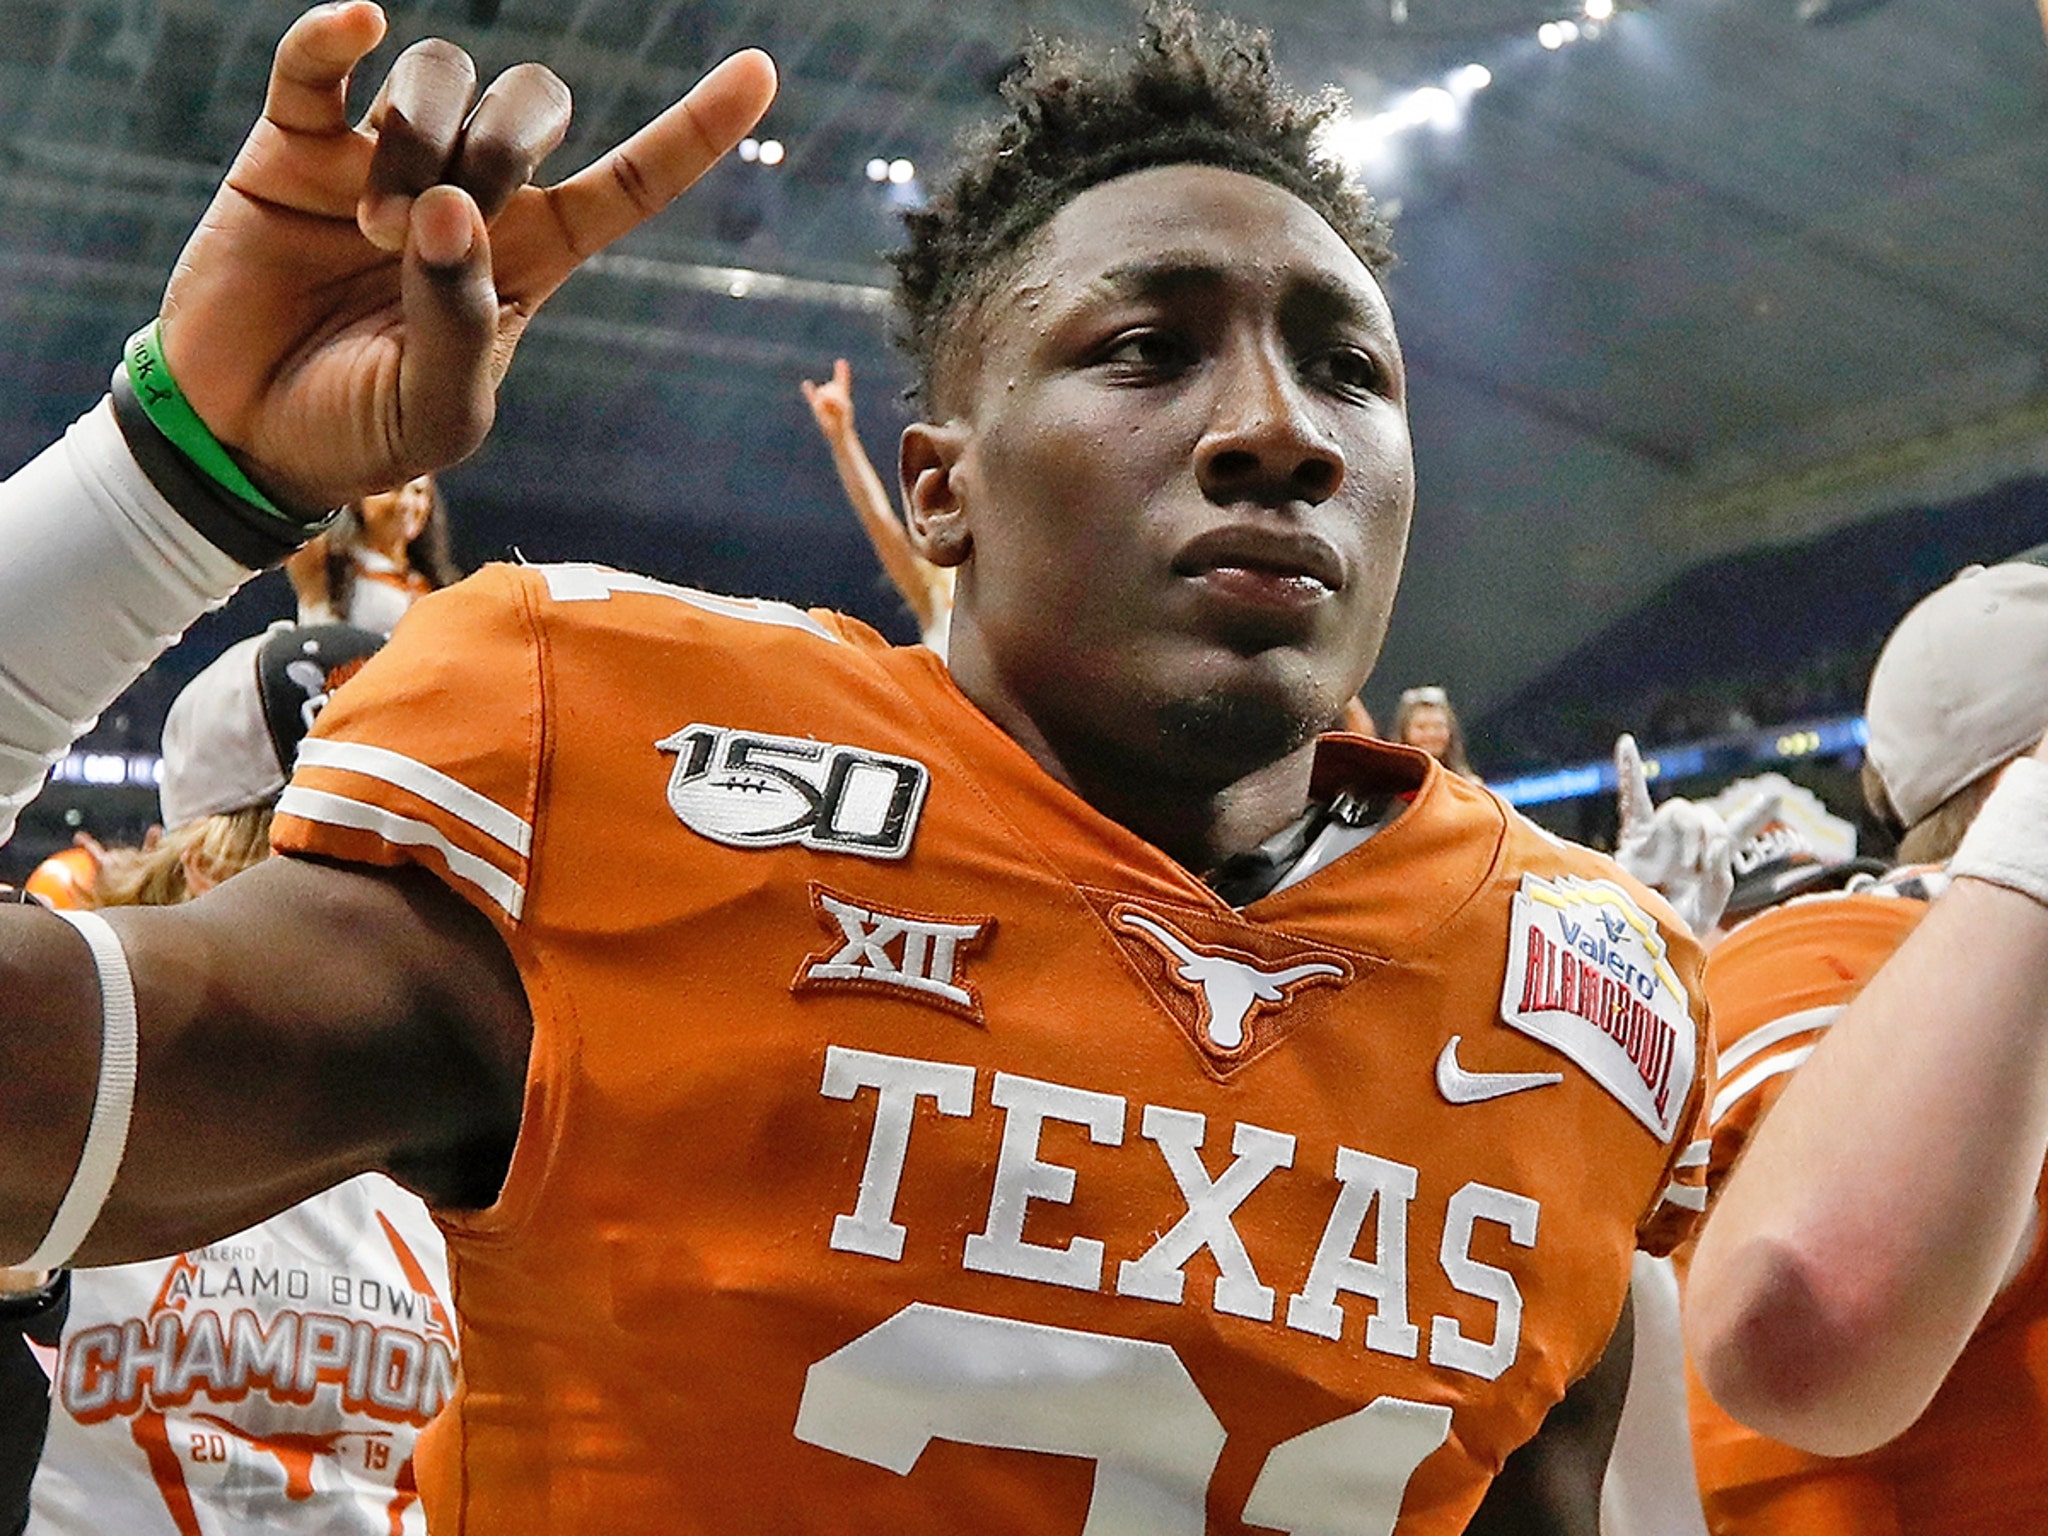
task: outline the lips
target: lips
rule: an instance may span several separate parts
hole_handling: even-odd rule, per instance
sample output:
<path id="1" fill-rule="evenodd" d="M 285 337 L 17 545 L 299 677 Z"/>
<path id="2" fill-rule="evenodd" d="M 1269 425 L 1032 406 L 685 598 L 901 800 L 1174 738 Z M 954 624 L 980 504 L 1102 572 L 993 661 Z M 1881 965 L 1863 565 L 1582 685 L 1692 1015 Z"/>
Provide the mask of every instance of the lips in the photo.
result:
<path id="1" fill-rule="evenodd" d="M 1194 578 L 1219 573 L 1244 573 L 1251 578 L 1292 585 L 1312 584 L 1332 593 L 1345 586 L 1344 562 L 1336 549 L 1325 540 L 1307 532 L 1240 526 L 1223 527 L 1197 537 L 1183 548 L 1172 564 L 1175 576 Z"/>

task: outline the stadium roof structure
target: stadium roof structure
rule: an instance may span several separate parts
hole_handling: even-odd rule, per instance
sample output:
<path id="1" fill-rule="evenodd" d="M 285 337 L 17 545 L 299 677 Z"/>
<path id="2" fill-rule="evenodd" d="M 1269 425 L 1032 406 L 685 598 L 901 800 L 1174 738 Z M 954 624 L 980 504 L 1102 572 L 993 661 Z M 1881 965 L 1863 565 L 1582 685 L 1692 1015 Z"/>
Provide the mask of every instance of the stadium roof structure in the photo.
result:
<path id="1" fill-rule="evenodd" d="M 1394 208 L 1403 262 L 1389 282 L 1411 369 L 1422 500 L 1406 586 L 1381 678 L 1447 682 L 1473 710 L 1510 695 L 1684 570 L 1744 548 L 1797 540 L 1900 505 L 1961 496 L 2048 464 L 2048 46 L 2030 0 L 1893 0 L 1827 27 L 1802 26 L 1786 0 L 1496 0 L 1243 0 L 1239 12 L 1275 28 L 1282 65 L 1301 84 L 1338 83 L 1354 97 L 1359 174 Z M 566 290 L 528 339 L 493 442 L 449 480 L 467 554 L 605 558 L 694 583 L 851 607 L 906 633 L 845 508 L 796 386 L 850 356 L 869 448 L 887 463 L 908 371 L 887 344 L 882 253 L 960 124 L 984 111 L 1026 28 L 1121 31 L 1136 7 L 1118 0 L 398 0 L 384 53 L 431 31 L 462 41 L 488 73 L 525 57 L 549 61 L 579 93 L 579 126 L 554 165 L 570 167 L 672 98 L 716 55 L 747 42 L 775 51 L 786 82 L 756 147 Z M 20 462 L 97 393 L 124 334 L 150 312 L 168 266 L 258 103 L 269 47 L 299 7 L 279 0 L 0 0 L 0 469 Z"/>

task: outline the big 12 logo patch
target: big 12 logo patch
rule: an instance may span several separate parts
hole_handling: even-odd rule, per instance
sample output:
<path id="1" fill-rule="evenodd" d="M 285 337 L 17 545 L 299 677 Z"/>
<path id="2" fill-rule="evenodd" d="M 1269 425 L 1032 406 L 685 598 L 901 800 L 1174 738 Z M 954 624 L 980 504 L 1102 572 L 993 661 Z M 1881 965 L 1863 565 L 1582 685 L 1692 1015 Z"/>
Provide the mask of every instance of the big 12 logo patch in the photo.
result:
<path id="1" fill-rule="evenodd" d="M 756 849 L 799 844 L 816 850 L 898 860 L 908 852 L 930 783 L 929 769 L 917 760 L 806 738 L 792 738 L 696 722 L 656 743 L 658 750 L 677 754 L 665 795 L 672 810 L 693 831 L 727 846 Z"/>

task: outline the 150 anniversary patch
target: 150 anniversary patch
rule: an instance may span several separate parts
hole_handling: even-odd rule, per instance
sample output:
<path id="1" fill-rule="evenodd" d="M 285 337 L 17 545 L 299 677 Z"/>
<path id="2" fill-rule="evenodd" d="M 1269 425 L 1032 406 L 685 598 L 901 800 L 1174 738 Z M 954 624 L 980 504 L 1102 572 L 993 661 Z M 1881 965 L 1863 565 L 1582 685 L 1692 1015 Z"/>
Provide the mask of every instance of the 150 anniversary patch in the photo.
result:
<path id="1" fill-rule="evenodd" d="M 849 746 L 696 723 L 656 743 L 657 750 L 677 755 L 667 788 L 667 802 L 681 821 L 702 836 L 729 846 L 756 849 L 798 844 L 817 850 L 897 860 L 908 852 L 930 783 L 929 769 L 915 760 Z"/>
<path id="2" fill-rule="evenodd" d="M 1673 1139 L 1697 1069 L 1695 1032 L 1686 993 L 1667 957 L 1665 938 L 1649 915 L 1616 883 L 1566 875 L 1552 879 L 1528 873 L 1514 897 L 1507 969 L 1501 1009 L 1502 1022 L 1569 1056 L 1667 1144 Z"/>

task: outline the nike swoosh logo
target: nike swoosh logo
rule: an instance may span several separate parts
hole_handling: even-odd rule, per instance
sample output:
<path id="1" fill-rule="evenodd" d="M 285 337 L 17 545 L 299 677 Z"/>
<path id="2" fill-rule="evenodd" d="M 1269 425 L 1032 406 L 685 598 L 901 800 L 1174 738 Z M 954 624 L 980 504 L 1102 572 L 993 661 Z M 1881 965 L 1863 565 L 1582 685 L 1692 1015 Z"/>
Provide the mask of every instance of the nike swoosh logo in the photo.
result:
<path id="1" fill-rule="evenodd" d="M 1461 1105 L 1481 1102 L 1515 1093 L 1558 1084 L 1564 1080 L 1562 1072 L 1474 1072 L 1463 1069 L 1455 1054 L 1462 1037 L 1454 1035 L 1447 1042 L 1435 1063 L 1435 1075 L 1437 1086 L 1449 1102 Z"/>

